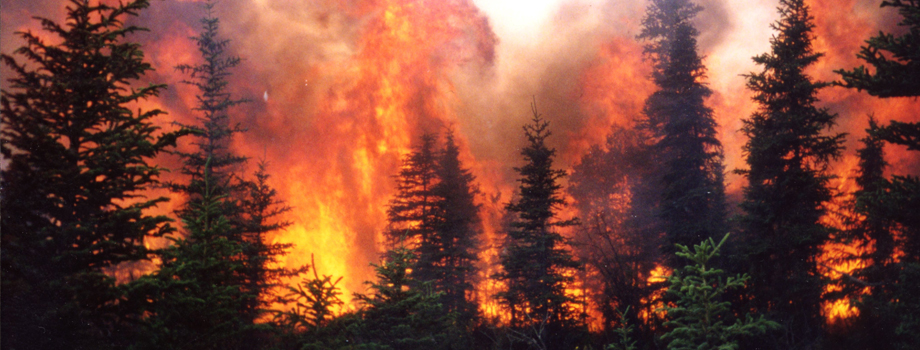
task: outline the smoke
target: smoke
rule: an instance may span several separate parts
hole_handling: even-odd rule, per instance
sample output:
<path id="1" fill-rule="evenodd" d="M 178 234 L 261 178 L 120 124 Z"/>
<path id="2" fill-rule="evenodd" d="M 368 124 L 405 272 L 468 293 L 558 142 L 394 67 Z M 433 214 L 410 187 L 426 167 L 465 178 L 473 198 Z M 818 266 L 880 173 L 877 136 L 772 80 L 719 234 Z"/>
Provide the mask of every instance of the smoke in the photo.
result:
<path id="1" fill-rule="evenodd" d="M 570 168 L 593 145 L 601 144 L 613 125 L 630 125 L 639 115 L 645 98 L 653 90 L 642 54 L 642 44 L 636 41 L 647 2 L 615 0 L 538 1 L 519 4 L 490 1 L 307 1 L 219 1 L 214 9 L 231 54 L 245 59 L 230 78 L 233 96 L 250 99 L 230 116 L 249 131 L 234 140 L 233 148 L 241 154 L 270 161 L 271 183 L 295 209 L 287 219 L 295 224 L 275 240 L 298 244 L 285 261 L 292 266 L 307 263 L 314 253 L 320 273 L 343 276 L 346 292 L 363 292 L 362 282 L 373 277 L 368 263 L 378 260 L 378 236 L 385 223 L 385 205 L 393 191 L 393 178 L 402 156 L 422 132 L 439 132 L 449 125 L 455 126 L 465 164 L 472 168 L 482 187 L 481 201 L 496 209 L 509 200 L 515 184 L 512 167 L 520 165 L 519 149 L 525 142 L 521 128 L 531 118 L 531 101 L 551 124 L 550 145 L 558 149 L 557 167 Z M 728 171 L 743 167 L 741 121 L 755 109 L 741 74 L 759 70 L 750 57 L 766 52 L 773 32 L 768 25 L 777 19 L 776 0 L 699 0 L 705 10 L 698 16 L 699 48 L 709 69 L 708 82 L 715 94 L 707 101 L 716 113 Z M 131 38 L 140 42 L 155 70 L 144 79 L 169 85 L 169 89 L 148 105 L 170 112 L 160 123 L 169 129 L 171 120 L 194 124 L 195 90 L 179 83 L 183 78 L 173 67 L 198 62 L 198 54 L 192 41 L 204 12 L 199 1 L 153 1 L 151 8 L 131 22 L 152 29 Z M 831 70 L 861 65 L 855 56 L 862 41 L 880 30 L 895 30 L 896 12 L 878 9 L 877 1 L 812 0 L 811 4 L 816 26 L 816 49 L 827 54 L 810 73 L 819 80 L 838 79 Z M 884 125 L 889 120 L 918 121 L 919 102 L 908 99 L 880 100 L 858 92 L 835 87 L 824 90 L 821 103 L 840 115 L 838 130 L 851 132 L 842 164 L 855 155 L 856 141 L 863 136 L 868 113 L 874 113 Z M 65 13 L 59 0 L 0 0 L 3 9 L 0 27 L 0 50 L 7 55 L 21 44 L 13 31 L 39 28 L 29 17 L 39 14 L 60 21 Z M 893 173 L 917 172 L 917 159 L 904 151 L 890 150 Z M 729 193 L 739 193 L 741 178 L 728 176 Z M 163 157 L 162 165 L 176 169 L 176 159 Z M 8 78 L 10 70 L 4 66 L 0 72 Z"/>

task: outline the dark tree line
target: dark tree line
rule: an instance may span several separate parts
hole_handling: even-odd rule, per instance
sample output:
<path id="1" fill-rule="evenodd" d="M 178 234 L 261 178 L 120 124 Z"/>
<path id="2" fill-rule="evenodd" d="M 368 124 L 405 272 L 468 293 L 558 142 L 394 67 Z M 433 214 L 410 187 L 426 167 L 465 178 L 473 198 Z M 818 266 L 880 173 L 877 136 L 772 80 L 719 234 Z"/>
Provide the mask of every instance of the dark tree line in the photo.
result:
<path id="1" fill-rule="evenodd" d="M 881 7 L 899 10 L 903 35 L 879 33 L 856 55 L 870 66 L 838 71 L 842 82 L 817 82 L 805 72 L 823 56 L 813 50 L 813 16 L 803 0 L 780 0 L 770 51 L 753 58 L 763 70 L 745 75 L 759 109 L 744 120 L 746 168 L 737 171 L 747 179 L 738 217 L 728 218 L 724 192 L 722 154 L 712 110 L 704 104 L 709 91 L 692 21 L 702 8 L 690 0 L 651 0 L 638 38 L 644 41 L 656 89 L 632 126 L 614 126 L 604 145 L 593 147 L 573 169 L 567 189 L 583 219 L 562 218 L 567 171 L 553 167 L 557 151 L 549 146 L 550 124 L 533 108 L 533 118 L 524 128 L 517 192 L 505 208 L 508 219 L 495 278 L 504 288 L 495 296 L 503 316 L 491 320 L 480 313 L 475 287 L 479 281 L 480 223 L 476 177 L 461 163 L 461 144 L 449 128 L 441 141 L 434 134 L 423 135 L 396 175 L 396 192 L 388 207 L 388 244 L 366 293 L 355 293 L 354 309 L 344 310 L 337 277 L 273 266 L 289 246 L 268 243 L 266 236 L 289 225 L 278 217 L 290 209 L 277 197 L 264 161 L 247 177 L 247 158 L 230 150 L 231 140 L 246 130 L 229 122 L 242 100 L 231 96 L 228 79 L 241 59 L 229 54 L 231 42 L 221 38 L 213 2 L 207 2 L 197 43 L 200 63 L 177 67 L 197 91 L 196 122 L 165 132 L 152 123 L 163 111 L 129 110 L 134 103 L 156 97 L 165 85 L 136 86 L 150 67 L 138 45 L 126 39 L 146 29 L 125 24 L 151 4 L 145 0 L 128 1 L 117 6 L 70 0 L 64 24 L 40 18 L 43 29 L 61 41 L 50 45 L 32 33 L 18 33 L 26 45 L 1 59 L 14 73 L 2 95 L 2 155 L 7 162 L 0 177 L 0 266 L 2 273 L 0 344 L 4 349 L 483 349 L 686 349 L 768 348 L 773 349 L 912 349 L 919 343 L 920 283 L 920 180 L 914 175 L 886 174 L 885 145 L 899 145 L 920 152 L 920 125 L 896 120 L 882 126 L 873 119 L 858 151 L 857 188 L 843 227 L 831 227 L 821 221 L 836 193 L 829 187 L 831 162 L 842 154 L 843 135 L 832 131 L 837 115 L 820 105 L 817 92 L 833 84 L 865 91 L 881 98 L 919 97 L 920 1 L 884 0 Z M 824 245 L 831 242 L 859 245 L 860 268 L 836 281 L 845 288 L 828 294 L 827 268 L 818 258 Z M 168 199 L 144 197 L 146 190 L 164 186 L 187 197 L 176 214 L 180 222 L 144 213 Z M 860 313 L 841 325 L 828 325 L 820 305 L 836 298 L 849 298 Z M 153 158 L 168 151 L 179 155 L 183 180 L 162 184 Z M 577 301 L 571 290 L 581 287 L 600 307 L 603 329 L 590 331 L 583 298 Z M 118 282 L 110 273 L 126 264 L 155 261 L 155 272 Z M 170 244 L 163 249 L 147 249 L 147 240 L 166 238 Z M 192 151 L 174 151 L 181 137 L 192 139 Z M 282 285 L 281 278 L 303 276 L 297 285 Z"/>

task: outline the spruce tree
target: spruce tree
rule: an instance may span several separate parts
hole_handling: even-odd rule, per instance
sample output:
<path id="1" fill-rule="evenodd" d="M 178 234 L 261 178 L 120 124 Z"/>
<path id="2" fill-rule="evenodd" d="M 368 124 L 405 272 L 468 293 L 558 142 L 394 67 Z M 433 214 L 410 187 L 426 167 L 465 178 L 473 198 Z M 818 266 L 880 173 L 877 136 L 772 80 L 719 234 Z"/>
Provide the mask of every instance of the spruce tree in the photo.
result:
<path id="1" fill-rule="evenodd" d="M 146 300 L 143 304 L 145 316 L 141 323 L 141 331 L 132 346 L 136 349 L 246 349 L 254 348 L 250 335 L 254 325 L 239 313 L 251 297 L 239 286 L 238 277 L 245 272 L 246 266 L 241 260 L 227 257 L 241 257 L 243 246 L 227 237 L 225 233 L 232 230 L 232 224 L 225 214 L 227 207 L 226 194 L 218 195 L 214 184 L 216 179 L 206 170 L 202 177 L 201 198 L 190 205 L 183 218 L 183 224 L 188 233 L 187 237 L 170 237 L 174 243 L 160 252 L 161 264 L 159 270 L 138 280 L 132 287 L 132 293 Z"/>
<path id="2" fill-rule="evenodd" d="M 831 177 L 826 170 L 829 161 L 839 156 L 845 134 L 826 133 L 835 123 L 836 115 L 816 106 L 818 91 L 829 84 L 813 81 L 804 71 L 823 55 L 812 51 L 813 20 L 803 0 L 781 0 L 779 8 L 780 18 L 772 27 L 779 33 L 771 39 L 771 51 L 753 58 L 763 68 L 763 72 L 745 75 L 759 109 L 744 122 L 742 131 L 749 139 L 744 148 L 748 169 L 739 170 L 749 181 L 744 189 L 743 214 L 744 237 L 741 258 L 748 263 L 751 277 L 750 290 L 754 309 L 783 324 L 785 331 L 782 336 L 770 338 L 778 348 L 796 348 L 812 346 L 822 334 L 824 321 L 821 315 L 821 304 L 825 281 L 818 267 L 816 259 L 832 230 L 819 221 L 825 214 L 824 204 L 834 197 L 827 184 Z"/>
<path id="3" fill-rule="evenodd" d="M 565 288 L 573 282 L 574 271 L 581 267 L 569 251 L 568 241 L 557 229 L 576 225 L 577 219 L 557 220 L 558 211 L 565 203 L 562 197 L 560 181 L 566 174 L 564 170 L 553 169 L 555 150 L 548 147 L 545 142 L 550 135 L 549 124 L 538 114 L 534 103 L 531 124 L 524 125 L 524 133 L 529 143 L 520 151 L 526 162 L 524 166 L 515 169 L 520 175 L 519 197 L 505 208 L 513 217 L 500 260 L 502 271 L 493 276 L 507 286 L 496 296 L 511 314 L 511 328 L 536 329 L 537 333 L 534 338 L 547 340 L 549 336 L 557 337 L 573 330 L 578 322 L 570 308 L 575 301 L 565 293 Z"/>
<path id="4" fill-rule="evenodd" d="M 920 46 L 917 45 L 920 40 L 920 1 L 914 0 L 887 0 L 881 2 L 881 7 L 892 7 L 897 9 L 903 20 L 898 24 L 908 30 L 898 36 L 891 33 L 882 32 L 866 41 L 867 45 L 862 47 L 857 57 L 871 65 L 874 71 L 861 66 L 850 71 L 844 70 L 835 71 L 844 79 L 844 86 L 865 91 L 872 95 L 884 98 L 897 97 L 911 97 L 920 95 Z"/>
<path id="5" fill-rule="evenodd" d="M 385 256 L 385 261 L 379 265 L 374 264 L 377 281 L 369 282 L 371 294 L 355 294 L 356 298 L 364 304 L 361 314 L 361 321 L 349 326 L 349 333 L 359 349 L 451 349 L 451 344 L 447 342 L 451 327 L 451 319 L 454 315 L 443 312 L 443 307 L 438 301 L 442 294 L 434 291 L 429 282 L 415 281 L 409 272 L 414 263 L 414 254 L 407 246 L 400 245 L 388 251 Z"/>
<path id="6" fill-rule="evenodd" d="M 433 235 L 429 240 L 423 241 L 418 250 L 418 261 L 415 265 L 413 274 L 418 280 L 431 281 L 436 291 L 443 293 L 441 301 L 447 312 L 454 312 L 466 327 L 471 327 L 477 312 L 477 306 L 472 299 L 477 269 L 476 267 L 480 228 L 479 207 L 475 202 L 475 197 L 478 191 L 474 183 L 475 178 L 468 169 L 464 169 L 459 158 L 460 154 L 452 129 L 447 131 L 444 146 L 437 159 L 435 170 L 437 182 L 431 190 L 435 199 L 434 208 L 436 218 Z"/>
<path id="7" fill-rule="evenodd" d="M 756 318 L 748 314 L 741 318 L 737 318 L 732 315 L 729 302 L 723 300 L 727 291 L 743 287 L 748 279 L 749 275 L 737 275 L 723 280 L 724 271 L 713 267 L 711 262 L 730 235 L 726 234 L 717 245 L 711 237 L 695 246 L 692 252 L 687 246 L 678 246 L 677 256 L 690 260 L 690 264 L 677 271 L 668 278 L 668 293 L 676 298 L 675 305 L 665 308 L 668 320 L 664 325 L 672 328 L 660 338 L 667 343 L 667 349 L 693 349 L 700 350 L 717 349 L 724 350 L 739 349 L 739 342 L 741 338 L 763 333 L 772 328 L 778 328 L 780 324 L 764 319 L 762 315 Z"/>
<path id="8" fill-rule="evenodd" d="M 223 202 L 220 207 L 230 224 L 228 230 L 212 231 L 240 247 L 239 255 L 222 257 L 227 260 L 241 261 L 244 267 L 239 274 L 228 276 L 242 290 L 239 317 L 251 324 L 265 313 L 270 303 L 269 295 L 281 276 L 296 275 L 297 271 L 270 267 L 272 262 L 285 253 L 288 245 L 268 244 L 268 235 L 287 226 L 278 220 L 278 216 L 289 210 L 276 196 L 275 190 L 267 184 L 269 176 L 265 170 L 265 164 L 260 164 L 253 181 L 244 180 L 240 175 L 248 158 L 235 154 L 229 147 L 233 137 L 246 130 L 230 123 L 230 114 L 234 107 L 248 101 L 233 98 L 230 92 L 228 79 L 232 69 L 240 65 L 241 59 L 228 53 L 230 41 L 219 38 L 219 19 L 214 14 L 215 2 L 209 1 L 204 4 L 205 15 L 200 22 L 202 26 L 199 35 L 192 38 L 196 43 L 202 62 L 191 65 L 181 65 L 176 68 L 190 77 L 182 82 L 197 88 L 196 123 L 182 126 L 197 131 L 192 152 L 178 152 L 183 162 L 182 173 L 188 177 L 187 182 L 170 184 L 173 190 L 187 195 L 188 201 L 178 212 L 179 218 L 192 219 L 197 215 L 193 209 L 203 197 L 205 174 L 209 174 L 211 196 L 218 198 Z"/>
<path id="9" fill-rule="evenodd" d="M 436 220 L 435 215 L 435 199 L 432 190 L 436 182 L 435 165 L 436 160 L 435 137 L 431 134 L 424 134 L 421 138 L 421 142 L 411 153 L 404 157 L 399 173 L 396 177 L 397 187 L 397 193 L 388 205 L 387 214 L 389 226 L 385 232 L 389 245 L 394 246 L 406 243 L 414 250 L 420 245 L 430 240 L 433 233 Z"/>
<path id="10" fill-rule="evenodd" d="M 246 265 L 243 275 L 244 281 L 243 290 L 257 297 L 246 300 L 250 304 L 244 307 L 249 313 L 243 316 L 253 322 L 272 307 L 275 297 L 279 296 L 282 280 L 305 271 L 305 267 L 295 268 L 280 267 L 279 257 L 285 255 L 292 244 L 272 243 L 271 233 L 284 229 L 291 224 L 287 221 L 280 221 L 280 216 L 292 210 L 278 196 L 277 191 L 267 183 L 270 177 L 267 171 L 268 163 L 263 160 L 258 165 L 254 180 L 243 182 L 246 192 L 240 204 L 243 215 L 243 247 L 242 256 L 246 257 Z"/>
<path id="11" fill-rule="evenodd" d="M 877 168 L 884 166 L 881 150 L 883 142 L 905 146 L 910 151 L 920 151 L 920 123 L 892 121 L 886 126 L 870 125 L 869 134 L 860 155 L 862 172 L 859 179 L 861 189 L 856 194 L 855 211 L 865 218 L 855 226 L 855 236 L 873 242 L 874 249 L 867 255 L 870 265 L 854 273 L 871 287 L 870 293 L 856 302 L 860 312 L 858 322 L 872 331 L 855 332 L 867 349 L 908 349 L 920 342 L 920 321 L 914 315 L 920 313 L 920 302 L 914 297 L 920 290 L 916 281 L 920 273 L 920 216 L 916 215 L 916 208 L 920 207 L 920 178 L 908 175 L 894 175 L 886 179 Z M 881 6 L 896 8 L 902 19 L 898 24 L 906 29 L 899 35 L 881 32 L 867 41 L 857 56 L 871 66 L 872 70 L 862 66 L 849 71 L 838 70 L 844 81 L 842 85 L 860 90 L 881 98 L 920 97 L 920 1 L 911 0 L 882 1 Z"/>
<path id="12" fill-rule="evenodd" d="M 662 247 L 666 256 L 673 256 L 672 248 L 679 244 L 687 246 L 724 232 L 725 203 L 723 178 L 722 147 L 716 136 L 716 125 L 712 109 L 704 105 L 704 99 L 713 93 L 704 83 L 706 70 L 698 53 L 696 38 L 699 34 L 691 21 L 703 8 L 689 0 L 652 0 L 649 5 L 639 38 L 647 41 L 645 52 L 651 59 L 654 68 L 652 78 L 658 89 L 645 101 L 643 127 L 650 134 L 652 151 L 660 168 L 660 201 L 658 215 L 662 221 L 665 238 Z M 681 264 L 670 258 L 671 268 L 677 268 Z"/>
<path id="13" fill-rule="evenodd" d="M 94 349 L 121 348 L 122 318 L 133 311 L 125 309 L 124 295 L 107 273 L 122 263 L 149 259 L 150 252 L 144 247 L 144 239 L 172 232 L 168 217 L 145 214 L 167 198 L 146 199 L 144 192 L 158 184 L 158 176 L 163 169 L 147 162 L 174 145 L 181 133 L 160 131 L 153 121 L 163 111 L 135 109 L 134 104 L 159 94 L 164 85 L 135 86 L 136 82 L 151 69 L 139 45 L 125 39 L 146 29 L 124 24 L 150 5 L 146 0 L 126 1 L 113 6 L 73 0 L 68 3 L 65 24 L 37 17 L 51 41 L 42 34 L 17 32 L 26 44 L 15 51 L 25 62 L 19 62 L 14 56 L 2 55 L 2 60 L 12 71 L 9 90 L 2 90 L 2 155 L 9 163 L 1 169 L 2 245 L 2 349 Z"/>

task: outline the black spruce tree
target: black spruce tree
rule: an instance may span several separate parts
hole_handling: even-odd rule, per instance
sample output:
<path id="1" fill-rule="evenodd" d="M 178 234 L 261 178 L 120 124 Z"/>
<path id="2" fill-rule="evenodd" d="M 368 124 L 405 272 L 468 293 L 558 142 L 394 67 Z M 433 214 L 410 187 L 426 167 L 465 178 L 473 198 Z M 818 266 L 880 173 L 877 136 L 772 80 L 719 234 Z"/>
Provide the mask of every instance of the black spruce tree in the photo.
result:
<path id="1" fill-rule="evenodd" d="M 839 156 L 845 134 L 825 134 L 835 123 L 836 115 L 816 106 L 818 91 L 829 84 L 813 81 L 804 71 L 815 62 L 823 55 L 812 50 L 812 18 L 803 0 L 781 0 L 779 8 L 780 18 L 772 27 L 779 33 L 771 39 L 771 52 L 754 57 L 754 61 L 764 68 L 762 72 L 747 74 L 748 85 L 759 108 L 744 124 L 742 131 L 749 139 L 744 148 L 748 169 L 737 171 L 747 177 L 748 184 L 744 189 L 742 224 L 744 228 L 742 255 L 751 277 L 750 290 L 753 308 L 784 325 L 784 333 L 769 338 L 777 348 L 791 349 L 813 347 L 822 335 L 824 323 L 821 313 L 821 303 L 825 282 L 816 260 L 831 233 L 831 229 L 820 222 L 826 211 L 823 205 L 834 197 L 827 184 L 831 177 L 826 171 L 829 161 Z"/>
<path id="2" fill-rule="evenodd" d="M 566 174 L 564 170 L 552 169 L 555 150 L 548 147 L 545 142 L 550 135 L 549 124 L 537 112 L 535 103 L 532 107 L 533 117 L 530 124 L 524 125 L 524 132 L 528 142 L 521 152 L 526 164 L 515 169 L 520 175 L 519 198 L 508 204 L 506 209 L 514 218 L 499 259 L 502 270 L 493 277 L 505 283 L 506 289 L 497 295 L 501 303 L 509 310 L 512 328 L 536 330 L 532 338 L 541 340 L 553 347 L 561 347 L 562 337 L 578 327 L 578 319 L 571 308 L 575 302 L 566 292 L 566 288 L 574 281 L 574 272 L 582 266 L 571 255 L 568 240 L 559 233 L 558 229 L 577 224 L 577 219 L 557 220 L 557 212 L 565 203 L 562 197 L 560 181 Z"/>
<path id="3" fill-rule="evenodd" d="M 874 248 L 869 255 L 871 265 L 854 273 L 870 285 L 871 292 L 856 303 L 860 311 L 859 320 L 867 331 L 855 332 L 864 348 L 883 349 L 909 349 L 920 343 L 920 321 L 914 316 L 920 313 L 920 302 L 913 296 L 920 292 L 920 284 L 915 282 L 920 274 L 920 217 L 915 213 L 920 206 L 920 180 L 914 175 L 894 175 L 886 179 L 876 168 L 884 165 L 881 152 L 883 142 L 907 147 L 907 151 L 920 151 L 920 123 L 892 121 L 886 126 L 871 125 L 865 147 L 860 155 L 862 169 L 860 191 L 856 193 L 856 212 L 864 216 L 864 220 L 856 226 L 856 236 L 872 242 Z M 867 62 L 872 68 L 858 67 L 850 71 L 838 70 L 844 81 L 843 86 L 864 90 L 874 96 L 883 98 L 920 97 L 920 1 L 912 0 L 881 1 L 881 6 L 897 9 L 902 18 L 898 24 L 905 29 L 901 35 L 882 32 L 866 41 L 857 57 Z"/>
<path id="4" fill-rule="evenodd" d="M 125 308 L 124 296 L 113 278 L 104 273 L 122 263 L 149 259 L 150 252 L 144 247 L 144 238 L 162 236 L 172 231 L 167 217 L 144 214 L 167 198 L 147 199 L 143 192 L 157 185 L 162 169 L 147 162 L 175 145 L 179 133 L 161 133 L 152 121 L 162 110 L 131 110 L 136 103 L 157 95 L 164 85 L 131 86 L 151 69 L 138 45 L 124 39 L 145 29 L 124 24 L 127 19 L 150 6 L 147 0 L 121 2 L 116 6 L 73 0 L 68 3 L 65 24 L 38 17 L 44 30 L 61 41 L 55 45 L 30 31 L 17 33 L 27 43 L 14 52 L 24 57 L 26 63 L 19 63 L 13 56 L 2 55 L 3 62 L 12 69 L 11 89 L 2 91 L 2 155 L 10 163 L 3 168 L 0 224 L 2 228 L 2 349 L 93 349 L 122 348 L 125 344 L 118 339 L 125 333 L 117 328 L 132 311 Z"/>
<path id="5" fill-rule="evenodd" d="M 649 5 L 639 38 L 647 41 L 645 52 L 651 59 L 654 68 L 652 78 L 658 89 L 645 101 L 643 127 L 651 137 L 650 147 L 659 168 L 660 203 L 658 208 L 665 237 L 662 247 L 671 267 L 675 269 L 681 267 L 673 251 L 677 244 L 687 246 L 724 233 L 725 207 L 722 146 L 716 135 L 716 125 L 712 109 L 706 106 L 703 100 L 713 92 L 704 84 L 706 70 L 698 53 L 696 38 L 699 34 L 691 21 L 703 8 L 689 0 L 652 0 Z"/>

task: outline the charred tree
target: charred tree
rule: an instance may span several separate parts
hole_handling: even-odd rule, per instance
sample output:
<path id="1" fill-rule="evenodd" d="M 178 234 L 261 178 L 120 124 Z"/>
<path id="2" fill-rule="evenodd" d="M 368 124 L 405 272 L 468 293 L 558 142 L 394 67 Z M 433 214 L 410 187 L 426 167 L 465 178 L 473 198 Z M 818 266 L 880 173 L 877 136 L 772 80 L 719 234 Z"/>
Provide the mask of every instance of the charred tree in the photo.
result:
<path id="1" fill-rule="evenodd" d="M 579 259 L 586 265 L 589 290 L 598 302 L 603 317 L 604 331 L 614 341 L 624 321 L 633 327 L 637 337 L 644 343 L 652 343 L 655 337 L 654 329 L 659 322 L 655 317 L 639 318 L 639 312 L 654 316 L 659 301 L 654 292 L 664 287 L 661 282 L 650 282 L 649 276 L 660 262 L 660 235 L 650 233 L 649 228 L 657 219 L 647 205 L 658 197 L 649 190 L 647 179 L 651 177 L 652 169 L 648 154 L 650 149 L 641 130 L 615 125 L 607 137 L 604 147 L 593 146 L 573 169 L 568 190 L 584 220 L 573 242 L 573 247 Z"/>

